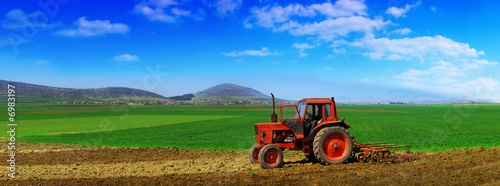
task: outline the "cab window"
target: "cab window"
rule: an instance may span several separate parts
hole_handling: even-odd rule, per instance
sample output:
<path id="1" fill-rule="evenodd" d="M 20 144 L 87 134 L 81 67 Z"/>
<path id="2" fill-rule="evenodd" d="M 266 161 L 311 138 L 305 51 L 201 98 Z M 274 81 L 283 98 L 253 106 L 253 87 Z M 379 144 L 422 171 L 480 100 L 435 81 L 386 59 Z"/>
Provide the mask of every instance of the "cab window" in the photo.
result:
<path id="1" fill-rule="evenodd" d="M 324 108 L 325 106 L 325 118 L 329 118 L 331 115 L 331 105 L 329 104 L 325 104 Z"/>
<path id="2" fill-rule="evenodd" d="M 310 114 L 312 117 L 313 111 L 313 107 L 315 107 L 315 105 L 307 105 L 307 111 L 306 112 Z M 307 115 L 306 116 L 307 118 Z"/>

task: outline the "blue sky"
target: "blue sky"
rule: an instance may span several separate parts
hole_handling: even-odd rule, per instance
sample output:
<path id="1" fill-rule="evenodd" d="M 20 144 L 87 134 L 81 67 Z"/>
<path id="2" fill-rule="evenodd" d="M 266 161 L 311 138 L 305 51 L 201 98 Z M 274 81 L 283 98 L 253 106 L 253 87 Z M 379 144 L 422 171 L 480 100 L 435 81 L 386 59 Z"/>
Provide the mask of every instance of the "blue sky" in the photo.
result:
<path id="1" fill-rule="evenodd" d="M 253 88 L 265 93 L 273 92 L 277 97 L 295 100 L 304 97 L 334 97 L 347 102 L 472 100 L 500 102 L 499 48 L 500 36 L 500 13 L 496 10 L 500 3 L 496 1 L 461 2 L 451 1 L 361 1 L 349 0 L 327 1 L 288 1 L 198 0 L 100 1 L 58 0 L 21 1 L 8 0 L 3 2 L 0 11 L 0 79 L 60 87 L 89 88 L 120 86 L 143 89 L 169 96 L 199 91 L 220 83 L 233 83 Z"/>

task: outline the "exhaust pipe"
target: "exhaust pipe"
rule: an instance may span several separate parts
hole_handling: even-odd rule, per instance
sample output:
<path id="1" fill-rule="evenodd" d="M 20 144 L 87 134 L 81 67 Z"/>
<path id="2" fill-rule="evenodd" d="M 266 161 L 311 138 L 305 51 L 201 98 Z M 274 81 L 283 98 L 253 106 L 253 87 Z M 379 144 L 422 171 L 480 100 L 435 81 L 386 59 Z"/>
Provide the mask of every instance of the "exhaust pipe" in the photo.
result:
<path id="1" fill-rule="evenodd" d="M 277 123 L 277 116 L 275 112 L 275 99 L 273 94 L 271 93 L 273 101 L 273 113 L 271 115 L 271 122 L 273 123 Z"/>
<path id="2" fill-rule="evenodd" d="M 336 117 L 338 118 L 337 110 L 336 105 L 336 101 L 335 103 L 334 97 L 331 97 L 331 99 L 333 103 L 334 110 L 335 116 Z M 344 122 L 345 118 L 342 118 L 341 121 Z"/>

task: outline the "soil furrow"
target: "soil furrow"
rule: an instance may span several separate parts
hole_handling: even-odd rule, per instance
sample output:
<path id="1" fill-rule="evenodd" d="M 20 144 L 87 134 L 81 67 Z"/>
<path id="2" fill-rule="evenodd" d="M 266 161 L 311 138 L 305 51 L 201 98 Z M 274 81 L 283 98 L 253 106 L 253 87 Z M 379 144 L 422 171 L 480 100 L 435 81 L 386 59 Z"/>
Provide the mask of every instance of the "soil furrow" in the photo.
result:
<path id="1" fill-rule="evenodd" d="M 358 185 L 362 184 L 391 185 L 498 185 L 500 178 L 498 168 L 500 164 L 499 154 L 500 148 L 484 149 L 486 148 L 454 150 L 443 152 L 414 154 L 417 160 L 403 163 L 349 163 L 337 165 L 326 166 L 305 161 L 305 157 L 299 152 L 285 151 L 285 163 L 282 168 L 274 169 L 263 169 L 257 164 L 251 164 L 247 158 L 246 152 L 222 152 L 203 150 L 185 150 L 172 147 L 168 148 L 121 148 L 103 147 L 93 148 L 81 146 L 72 146 L 24 143 L 24 151 L 16 155 L 17 176 L 14 180 L 5 174 L 0 176 L 0 180 L 8 184 L 31 185 L 49 184 L 56 185 L 93 185 L 97 184 L 116 185 L 202 185 L 210 184 L 243 185 L 282 185 L 312 185 L 337 184 Z M 7 153 L 2 153 L 0 158 L 7 159 Z M 34 153 L 27 150 L 38 151 L 45 150 L 45 152 Z"/>

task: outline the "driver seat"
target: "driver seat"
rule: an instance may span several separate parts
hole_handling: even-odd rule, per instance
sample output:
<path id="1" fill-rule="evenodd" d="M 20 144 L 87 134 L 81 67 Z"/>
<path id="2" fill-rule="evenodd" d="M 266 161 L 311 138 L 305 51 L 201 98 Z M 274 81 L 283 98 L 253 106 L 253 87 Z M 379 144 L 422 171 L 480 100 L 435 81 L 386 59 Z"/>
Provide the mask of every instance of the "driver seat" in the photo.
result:
<path id="1" fill-rule="evenodd" d="M 313 117 L 311 121 L 308 125 L 307 128 L 308 128 L 307 131 L 307 135 L 309 135 L 310 137 L 310 135 L 313 131 L 315 127 L 316 127 L 318 123 L 322 118 L 322 111 L 320 106 L 316 107 L 318 108 L 316 114 L 317 112 L 317 115 Z"/>

